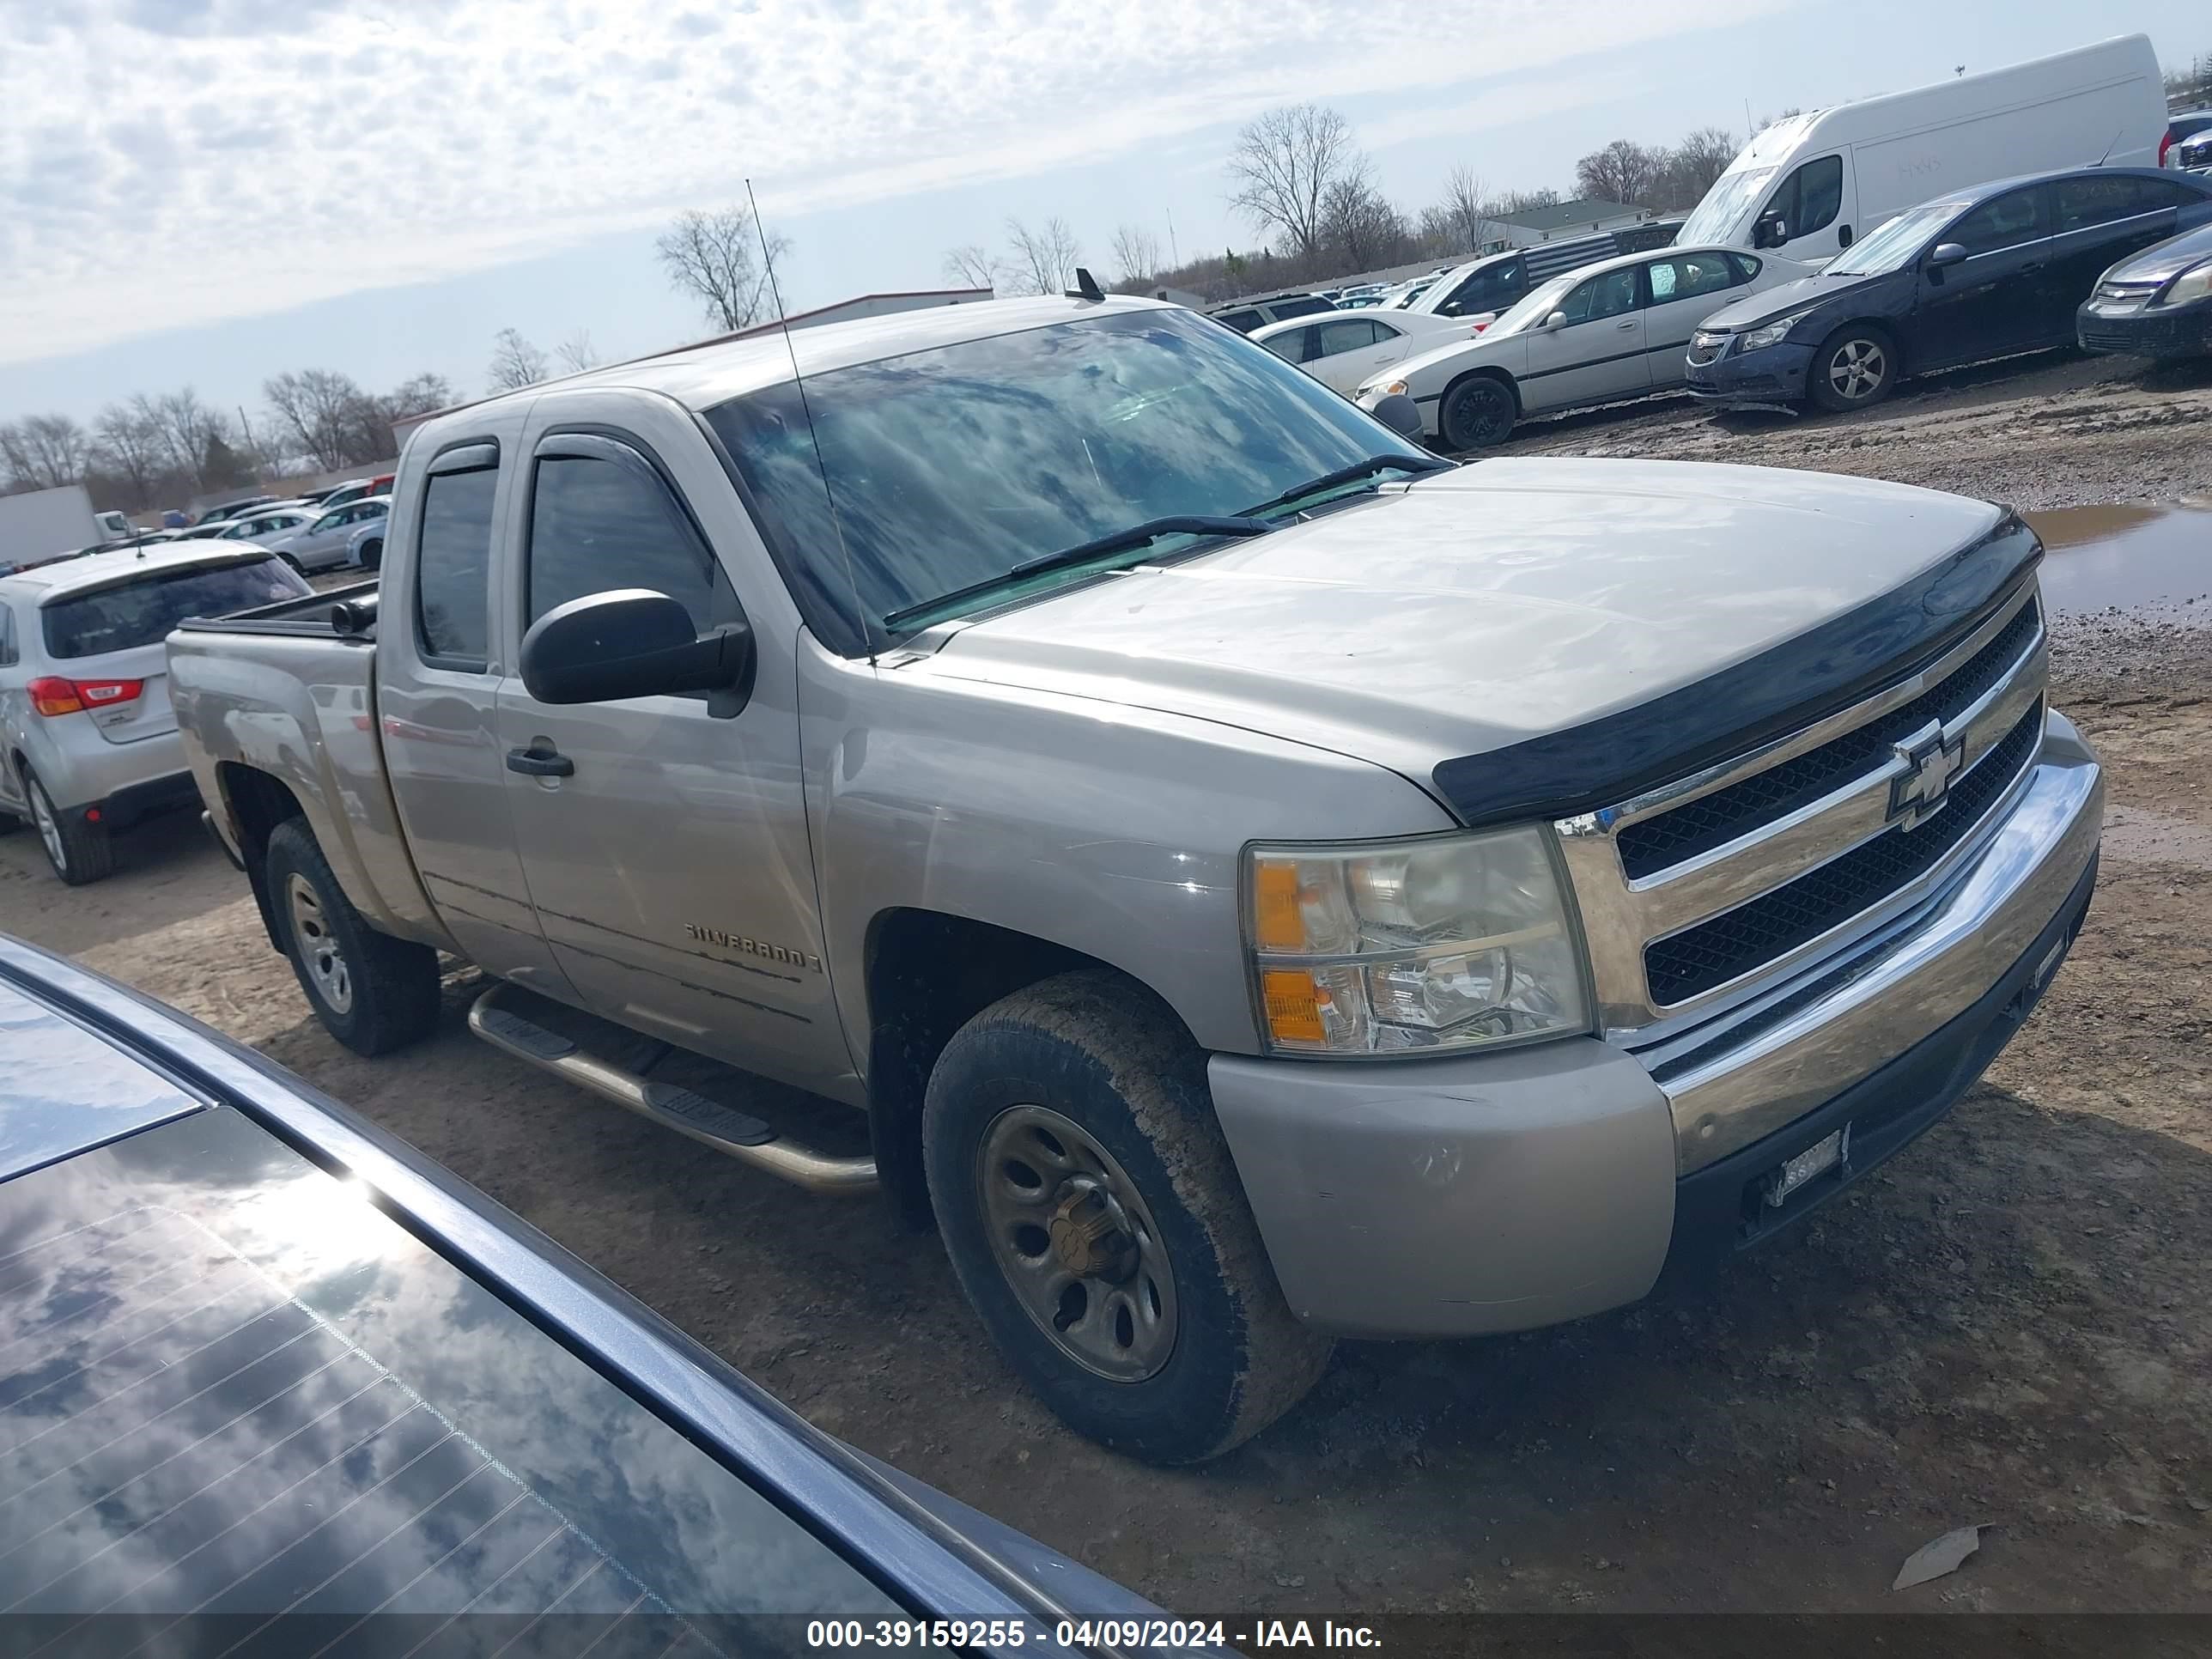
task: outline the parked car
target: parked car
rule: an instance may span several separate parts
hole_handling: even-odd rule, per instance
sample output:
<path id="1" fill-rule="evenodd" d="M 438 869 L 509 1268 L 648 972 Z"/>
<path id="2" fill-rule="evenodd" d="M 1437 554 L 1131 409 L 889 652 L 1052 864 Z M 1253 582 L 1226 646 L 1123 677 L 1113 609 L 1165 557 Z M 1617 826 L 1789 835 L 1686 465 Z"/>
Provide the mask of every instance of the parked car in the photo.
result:
<path id="1" fill-rule="evenodd" d="M 1721 175 L 1684 224 L 1680 242 L 1784 250 L 1793 258 L 1819 266 L 1912 204 L 1964 195 L 1996 179 L 2085 167 L 2144 167 L 2157 165 L 2166 123 L 2161 72 L 2149 38 L 2138 33 L 1999 69 L 1787 118 L 1760 131 Z"/>
<path id="2" fill-rule="evenodd" d="M 1161 1619 L 1160 1609 L 1074 1562 L 825 1434 L 495 1201 L 264 1056 L 89 970 L 0 935 L 0 1196 L 8 1253 L 0 1285 L 1 1365 L 12 1455 L 7 1584 L 15 1615 L 56 1636 L 88 1614 L 164 1652 L 214 1651 L 258 1632 L 274 1652 L 344 1638 L 356 1652 L 800 1652 L 844 1644 L 823 1621 L 909 1631 L 926 1622 L 967 1652 L 1078 1651 L 1062 1622 Z"/>
<path id="3" fill-rule="evenodd" d="M 378 570 L 381 564 L 386 525 L 386 518 L 371 518 L 356 524 L 348 537 L 344 562 L 348 566 L 372 572 Z"/>
<path id="4" fill-rule="evenodd" d="M 1273 297 L 1265 301 L 1241 302 L 1208 313 L 1214 319 L 1244 334 L 1268 323 L 1334 310 L 1331 302 L 1315 295 L 1291 295 Z"/>
<path id="5" fill-rule="evenodd" d="M 371 496 L 389 493 L 392 475 L 383 475 L 381 479 L 366 477 L 345 482 L 335 486 L 322 495 L 319 503 L 326 509 L 337 508 Z M 380 481 L 383 489 L 377 489 Z"/>
<path id="6" fill-rule="evenodd" d="M 2193 173 L 2212 172 L 2212 131 L 2207 131 L 2178 143 L 2169 154 L 2169 166 Z"/>
<path id="7" fill-rule="evenodd" d="M 1557 276 L 1626 253 L 1614 233 L 1601 233 L 1494 253 L 1461 264 L 1443 273 L 1431 286 L 1400 301 L 1399 308 L 1413 313 L 1432 313 L 1455 318 L 1499 315 L 1538 285 Z"/>
<path id="8" fill-rule="evenodd" d="M 212 525 L 229 519 L 242 512 L 277 501 L 278 497 L 263 493 L 204 509 L 194 522 L 200 526 Z"/>
<path id="9" fill-rule="evenodd" d="M 350 562 L 349 546 L 356 533 L 365 525 L 380 525 L 389 509 L 389 498 L 358 496 L 340 506 L 327 508 L 294 529 L 246 533 L 252 538 L 305 571 L 321 570 Z"/>
<path id="10" fill-rule="evenodd" d="M 1318 319 L 1295 319 L 1253 330 L 1250 337 L 1287 362 L 1294 363 L 1343 395 L 1351 396 L 1376 373 L 1438 341 L 1467 338 L 1477 330 L 1465 319 L 1421 313 L 1397 313 Z"/>
<path id="11" fill-rule="evenodd" d="M 2140 168 L 2086 168 L 2002 180 L 1920 204 L 1885 223 L 1817 276 L 1729 306 L 1705 320 L 1688 353 L 1688 384 L 1692 393 L 1720 402 L 1810 402 L 1832 412 L 1870 406 L 1887 397 L 1904 375 L 2075 342 L 2076 310 L 2113 262 L 2212 218 L 2212 184 L 2180 173 Z"/>
<path id="12" fill-rule="evenodd" d="M 275 503 L 249 510 L 226 522 L 211 538 L 217 541 L 256 543 L 274 549 L 274 544 L 311 528 L 319 516 L 314 506 L 295 501 Z M 283 556 L 298 569 L 306 568 L 300 560 L 288 554 Z"/>
<path id="13" fill-rule="evenodd" d="M 1174 306 L 1052 296 L 852 320 L 635 362 L 435 416 L 414 432 L 400 467 L 381 584 L 176 631 L 168 659 L 195 775 L 316 1016 L 356 1053 L 386 1052 L 440 1025 L 441 950 L 485 971 L 470 1029 L 493 1047 L 754 1168 L 828 1195 L 883 1188 L 935 1224 L 983 1329 L 1064 1420 L 1127 1455 L 1182 1462 L 1219 1453 L 1290 1407 L 1321 1374 L 1334 1336 L 1446 1337 L 1536 1327 L 1636 1301 L 1673 1267 L 1730 1260 L 1823 1205 L 1943 1115 L 2007 1040 L 2065 954 L 2093 886 L 2102 775 L 2071 724 L 2049 711 L 2035 535 L 2002 507 L 1859 478 L 1674 463 L 1502 458 L 1462 468 L 1429 456 L 1261 347 Z M 867 1150 L 764 1121 L 638 1059 L 677 1047 L 847 1107 Z"/>
<path id="14" fill-rule="evenodd" d="M 2212 110 L 2201 109 L 2169 115 L 2165 135 L 2160 143 L 2158 160 L 2160 167 L 2185 167 L 2191 165 L 2185 155 L 2188 144 L 2202 136 L 2212 135 Z"/>
<path id="15" fill-rule="evenodd" d="M 101 879 L 112 869 L 112 836 L 154 813 L 198 802 L 196 787 L 183 757 L 169 695 L 163 639 L 185 616 L 216 616 L 310 592 L 300 575 L 260 549 L 189 540 L 165 546 L 99 553 L 0 579 L 0 820 L 29 819 L 56 873 L 72 886 Z"/>
<path id="16" fill-rule="evenodd" d="M 1424 416 L 1423 434 L 1448 452 L 1503 443 L 1522 417 L 1634 398 L 1680 385 L 1685 376 L 1685 349 L 1699 324 L 1740 296 L 1777 288 L 1810 274 L 1795 262 L 1729 249 L 1677 247 L 1654 253 L 1620 256 L 1552 279 L 1510 308 L 1474 337 L 1431 346 L 1356 387 L 1356 398 L 1370 410 L 1387 396 L 1410 396 Z"/>
<path id="17" fill-rule="evenodd" d="M 2159 358 L 2212 355 L 2212 226 L 2207 226 L 2155 245 L 2106 270 L 2076 313 L 2076 337 L 2086 350 Z"/>

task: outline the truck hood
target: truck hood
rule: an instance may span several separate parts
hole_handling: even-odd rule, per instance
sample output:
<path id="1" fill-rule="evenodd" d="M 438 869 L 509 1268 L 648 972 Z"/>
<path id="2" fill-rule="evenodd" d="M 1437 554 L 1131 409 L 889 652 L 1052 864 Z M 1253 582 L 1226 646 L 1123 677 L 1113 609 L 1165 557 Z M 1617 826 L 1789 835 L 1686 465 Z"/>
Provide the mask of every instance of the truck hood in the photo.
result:
<path id="1" fill-rule="evenodd" d="M 1382 489 L 1272 533 L 1195 558 L 1115 574 L 962 628 L 935 654 L 898 669 L 1181 714 L 1365 757 L 1421 781 L 1442 759 L 1484 754 L 1634 708 L 1739 664 L 1899 587 L 1996 526 L 2002 510 L 1978 501 L 1902 485 L 1758 467 L 1638 461 L 1497 458 Z"/>

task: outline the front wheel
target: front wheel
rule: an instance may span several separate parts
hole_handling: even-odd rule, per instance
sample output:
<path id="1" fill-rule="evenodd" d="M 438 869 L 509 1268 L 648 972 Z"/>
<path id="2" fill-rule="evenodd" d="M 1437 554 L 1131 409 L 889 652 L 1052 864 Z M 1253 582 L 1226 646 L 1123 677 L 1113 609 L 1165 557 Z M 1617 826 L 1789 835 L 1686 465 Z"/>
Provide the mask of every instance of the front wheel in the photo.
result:
<path id="1" fill-rule="evenodd" d="M 264 875 L 287 952 L 302 988 L 324 1026 L 343 1044 L 364 1056 L 374 1056 L 418 1040 L 434 1029 L 439 1012 L 440 979 L 436 953 L 428 946 L 389 937 L 373 929 L 342 890 L 313 834 L 301 819 L 290 818 L 270 835 Z"/>
<path id="2" fill-rule="evenodd" d="M 1284 1299 L 1210 1104 L 1202 1055 L 1170 1012 L 1148 993 L 1109 971 L 1066 974 L 1018 992 L 977 1014 L 949 1042 L 929 1079 L 922 1126 L 928 1187 L 952 1264 L 968 1297 L 1003 1353 L 1047 1404 L 1076 1431 L 1118 1450 L 1161 1464 L 1196 1462 L 1230 1449 L 1290 1410 L 1320 1378 L 1333 1344 L 1299 1324 Z"/>
<path id="3" fill-rule="evenodd" d="M 1462 381 L 1446 394 L 1437 416 L 1443 449 L 1456 452 L 1491 447 L 1505 441 L 1513 430 L 1518 413 L 1513 391 L 1497 378 L 1484 374 Z"/>
<path id="4" fill-rule="evenodd" d="M 106 878 L 113 871 L 113 845 L 106 828 L 99 823 L 87 821 L 82 814 L 58 810 L 41 780 L 27 768 L 22 778 L 32 820 L 39 833 L 43 848 L 56 875 L 68 885 L 82 885 Z"/>
<path id="5" fill-rule="evenodd" d="M 1838 330 L 1819 348 L 1808 374 L 1808 388 L 1814 403 L 1830 412 L 1843 412 L 1872 406 L 1884 399 L 1893 388 L 1898 376 L 1898 355 L 1894 342 L 1886 331 L 1870 325 L 1856 324 Z"/>
<path id="6" fill-rule="evenodd" d="M 361 568 L 370 572 L 380 569 L 383 545 L 382 539 L 373 539 L 364 543 L 360 550 L 359 562 Z"/>

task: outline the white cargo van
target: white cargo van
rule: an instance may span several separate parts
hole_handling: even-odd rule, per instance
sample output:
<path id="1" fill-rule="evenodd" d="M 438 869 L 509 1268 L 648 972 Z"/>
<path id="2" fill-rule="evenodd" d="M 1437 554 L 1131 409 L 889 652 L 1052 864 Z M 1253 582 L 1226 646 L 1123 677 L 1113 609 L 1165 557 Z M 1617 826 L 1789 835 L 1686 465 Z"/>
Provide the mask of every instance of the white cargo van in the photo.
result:
<path id="1" fill-rule="evenodd" d="M 2085 165 L 2156 167 L 2166 119 L 2160 70 L 2148 37 L 2136 33 L 1998 70 L 1791 117 L 1758 134 L 1709 191 L 1676 237 L 1680 246 L 1727 244 L 1757 249 L 1785 248 L 1794 260 L 1820 264 L 1900 210 L 1954 190 L 2021 173 Z"/>

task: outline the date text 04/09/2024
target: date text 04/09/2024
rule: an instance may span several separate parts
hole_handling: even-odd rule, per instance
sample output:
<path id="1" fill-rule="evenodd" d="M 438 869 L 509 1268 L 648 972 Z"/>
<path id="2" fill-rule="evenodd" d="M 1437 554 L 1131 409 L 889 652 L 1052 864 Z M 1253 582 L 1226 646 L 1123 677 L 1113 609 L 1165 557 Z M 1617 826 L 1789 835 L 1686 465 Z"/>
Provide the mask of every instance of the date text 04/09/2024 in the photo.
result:
<path id="1" fill-rule="evenodd" d="M 1266 1649 L 1304 1648 L 1378 1649 L 1382 1644 L 1372 1627 L 1302 1620 L 1256 1621 L 1249 1631 L 1226 1632 L 1224 1620 L 1060 1620 L 1052 1633 L 1055 1646 L 1219 1649 L 1226 1645 Z M 817 1648 L 1021 1647 L 1028 1644 L 1034 1633 L 1019 1620 L 810 1620 L 806 1632 L 807 1645 Z"/>

